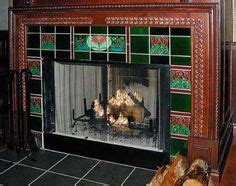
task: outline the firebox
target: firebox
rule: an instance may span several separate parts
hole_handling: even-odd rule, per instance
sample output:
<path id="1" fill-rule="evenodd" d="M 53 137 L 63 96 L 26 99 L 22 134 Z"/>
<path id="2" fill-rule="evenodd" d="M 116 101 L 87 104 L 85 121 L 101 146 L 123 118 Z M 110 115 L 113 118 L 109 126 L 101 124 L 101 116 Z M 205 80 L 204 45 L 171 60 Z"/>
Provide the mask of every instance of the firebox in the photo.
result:
<path id="1" fill-rule="evenodd" d="M 44 132 L 49 134 L 62 136 L 86 142 L 100 144 L 106 144 L 108 148 L 119 147 L 125 149 L 132 149 L 162 154 L 169 157 L 170 125 L 170 94 L 169 65 L 144 65 L 121 63 L 102 61 L 82 61 L 55 59 L 54 60 L 46 59 L 43 63 L 43 80 L 44 102 Z M 90 148 L 89 146 L 84 148 Z"/>

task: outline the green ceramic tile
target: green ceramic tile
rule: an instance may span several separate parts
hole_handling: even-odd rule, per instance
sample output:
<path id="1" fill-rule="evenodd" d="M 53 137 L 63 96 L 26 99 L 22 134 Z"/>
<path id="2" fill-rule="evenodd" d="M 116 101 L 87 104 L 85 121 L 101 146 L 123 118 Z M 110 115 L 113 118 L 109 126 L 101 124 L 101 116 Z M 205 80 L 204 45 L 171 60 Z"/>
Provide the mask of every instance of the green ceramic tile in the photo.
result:
<path id="1" fill-rule="evenodd" d="M 41 87 L 42 89 L 41 85 L 42 81 L 38 79 L 31 79 L 29 83 L 29 92 L 32 94 L 42 94 L 42 90 Z"/>
<path id="2" fill-rule="evenodd" d="M 42 58 L 54 58 L 55 56 L 54 57 L 55 52 L 53 51 L 42 51 Z"/>
<path id="3" fill-rule="evenodd" d="M 103 26 L 94 26 L 92 27 L 91 28 L 91 33 L 94 34 L 107 34 L 107 27 Z"/>
<path id="4" fill-rule="evenodd" d="M 169 63 L 169 56 L 151 56 L 150 60 L 151 62 L 151 64 L 163 64 L 168 65 Z"/>
<path id="5" fill-rule="evenodd" d="M 151 27 L 150 30 L 150 35 L 169 35 L 169 28 L 165 28 L 159 27 L 160 28 L 156 27 Z"/>
<path id="6" fill-rule="evenodd" d="M 143 36 L 132 36 L 131 39 L 131 53 L 147 53 L 148 55 L 149 51 L 149 37 Z"/>
<path id="7" fill-rule="evenodd" d="M 56 29 L 56 33 L 70 33 L 70 27 L 68 26 L 57 26 Z"/>
<path id="8" fill-rule="evenodd" d="M 126 62 L 126 55 L 124 54 L 111 54 L 110 52 L 109 57 L 109 61 L 115 61 L 122 62 Z"/>
<path id="9" fill-rule="evenodd" d="M 108 27 L 108 33 L 111 34 L 125 34 L 125 27 Z"/>
<path id="10" fill-rule="evenodd" d="M 30 117 L 31 129 L 35 131 L 40 131 L 41 133 L 42 129 L 42 119 L 39 117 L 31 117 L 33 116 Z"/>
<path id="11" fill-rule="evenodd" d="M 189 28 L 171 28 L 171 35 L 175 35 L 190 36 L 191 34 L 191 29 Z"/>
<path id="12" fill-rule="evenodd" d="M 27 32 L 39 32 L 40 31 L 40 27 L 38 26 L 28 26 L 27 28 Z"/>
<path id="13" fill-rule="evenodd" d="M 148 35 L 149 33 L 149 27 L 131 27 L 131 34 Z"/>
<path id="14" fill-rule="evenodd" d="M 90 57 L 89 52 L 76 52 L 75 55 L 75 59 L 80 59 L 78 60 L 83 59 L 89 59 L 89 55 Z"/>
<path id="15" fill-rule="evenodd" d="M 178 154 L 180 154 L 184 156 L 187 156 L 187 151 L 188 141 L 186 140 L 171 138 L 170 141 L 170 150 L 171 148 L 170 153 L 173 157 L 174 156 Z"/>
<path id="16" fill-rule="evenodd" d="M 40 48 L 40 35 L 38 34 L 28 34 L 27 37 L 27 48 Z"/>
<path id="17" fill-rule="evenodd" d="M 55 31 L 55 27 L 53 26 L 42 26 L 41 28 L 41 32 L 44 33 L 54 33 Z"/>
<path id="18" fill-rule="evenodd" d="M 56 35 L 56 49 L 70 50 L 70 35 L 65 35 L 59 34 L 61 35 Z"/>
<path id="19" fill-rule="evenodd" d="M 131 63 L 142 64 L 149 64 L 149 56 L 147 55 L 131 55 Z"/>
<path id="20" fill-rule="evenodd" d="M 80 27 L 76 27 L 74 28 L 74 32 L 77 33 L 89 34 L 90 32 L 90 27 L 88 26 L 82 26 Z"/>
<path id="21" fill-rule="evenodd" d="M 107 54 L 105 53 L 91 53 L 91 60 L 100 61 L 107 61 Z"/>
<path id="22" fill-rule="evenodd" d="M 41 57 L 40 56 L 40 50 L 27 50 L 27 56 Z"/>
<path id="23" fill-rule="evenodd" d="M 56 51 L 56 58 L 70 59 L 70 51 Z"/>
<path id="24" fill-rule="evenodd" d="M 171 64 L 174 65 L 182 65 L 191 66 L 191 57 L 173 57 L 172 55 L 171 60 Z"/>
<path id="25" fill-rule="evenodd" d="M 182 94 L 172 93 L 171 96 L 171 109 L 174 111 L 187 112 L 191 112 L 191 95 L 186 94 Z"/>
<path id="26" fill-rule="evenodd" d="M 171 54 L 174 55 L 189 55 L 190 57 L 191 53 L 191 39 L 188 37 L 171 37 Z"/>

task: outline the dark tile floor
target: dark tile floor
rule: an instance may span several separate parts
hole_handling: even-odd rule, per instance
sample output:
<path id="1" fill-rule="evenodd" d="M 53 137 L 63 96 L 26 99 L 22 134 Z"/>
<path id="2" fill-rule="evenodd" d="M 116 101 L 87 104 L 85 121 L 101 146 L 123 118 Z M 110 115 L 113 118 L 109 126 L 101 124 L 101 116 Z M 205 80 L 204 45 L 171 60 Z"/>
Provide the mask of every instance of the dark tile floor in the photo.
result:
<path id="1" fill-rule="evenodd" d="M 34 186 L 50 186 L 57 185 L 64 186 L 68 185 L 88 186 L 111 185 L 140 186 L 145 186 L 151 180 L 155 173 L 155 170 L 151 170 L 125 165 L 79 156 L 47 150 L 42 150 L 32 153 L 31 159 L 22 155 L 18 155 L 13 151 L 9 150 L 0 154 L 0 185 L 15 186 L 33 185 Z"/>

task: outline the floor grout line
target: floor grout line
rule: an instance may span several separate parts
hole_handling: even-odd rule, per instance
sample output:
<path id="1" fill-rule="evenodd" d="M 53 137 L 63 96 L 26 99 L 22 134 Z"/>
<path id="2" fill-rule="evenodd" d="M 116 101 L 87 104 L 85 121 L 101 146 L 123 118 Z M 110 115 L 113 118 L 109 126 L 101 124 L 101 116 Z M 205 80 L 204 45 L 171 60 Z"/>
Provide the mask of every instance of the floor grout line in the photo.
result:
<path id="1" fill-rule="evenodd" d="M 81 179 L 81 178 L 74 176 L 73 176 L 66 174 L 53 171 L 48 170 L 50 171 L 47 172 L 54 174 L 60 175 L 63 176 L 77 179 Z"/>
<path id="2" fill-rule="evenodd" d="M 104 160 L 93 158 L 88 157 L 74 154 L 62 152 L 54 150 L 48 149 L 44 148 L 46 149 L 42 149 L 42 150 L 54 152 L 63 154 L 67 154 L 72 156 L 79 157 L 92 160 L 102 161 L 108 163 L 119 165 L 120 165 L 133 168 L 137 168 L 151 171 L 155 171 L 159 169 L 158 168 L 156 169 L 151 169 L 135 166 L 130 165 L 119 163 L 118 163 L 110 161 Z"/>
<path id="3" fill-rule="evenodd" d="M 81 176 L 83 177 L 74 184 L 75 186 L 86 176 L 98 165 L 101 161 L 98 161 L 88 172 L 83 175 L 85 176 Z"/>
<path id="4" fill-rule="evenodd" d="M 15 162 L 10 161 L 2 159 L 0 159 L 0 161 L 11 164 L 12 162 L 12 165 L 11 166 L 15 165 Z M 2 174 L 4 170 L 0 172 L 0 176 Z M 7 169 L 6 167 L 5 171 Z M 9 168 L 9 167 L 8 166 L 8 168 Z"/>
<path id="5" fill-rule="evenodd" d="M 94 183 L 99 184 L 104 186 L 108 186 L 110 184 L 106 184 L 101 182 L 94 181 L 87 179 L 81 179 L 82 182 L 84 180 L 85 181 Z M 79 183 L 79 182 L 78 181 L 78 183 Z"/>
<path id="6" fill-rule="evenodd" d="M 36 181 L 48 172 L 51 170 L 49 169 L 51 169 L 61 162 L 62 161 L 67 157 L 70 155 L 66 155 L 66 156 L 62 158 L 62 159 L 57 162 L 43 173 L 40 175 L 35 179 L 28 184 L 29 185 L 30 185 Z"/>
<path id="7" fill-rule="evenodd" d="M 122 182 L 121 186 L 125 185 L 124 184 L 135 170 L 137 168 L 134 168 L 129 174 L 123 182 Z"/>
<path id="8" fill-rule="evenodd" d="M 148 171 L 152 171 L 155 172 L 161 167 L 157 167 L 156 171 L 155 169 L 151 169 L 139 167 L 134 167 L 136 168 Z"/>
<path id="9" fill-rule="evenodd" d="M 17 165 L 20 165 L 24 167 L 30 168 L 42 171 L 48 171 L 45 169 L 39 168 L 37 167 L 31 166 L 24 164 L 20 163 Z"/>
<path id="10" fill-rule="evenodd" d="M 6 172 L 12 168 L 17 165 L 21 162 L 27 158 L 27 156 L 23 158 L 19 161 L 15 163 L 13 161 L 14 164 L 6 169 L 0 173 L 0 175 Z"/>
<path id="11" fill-rule="evenodd" d="M 0 159 L 0 161 L 8 162 L 11 163 L 9 162 L 14 163 L 16 162 L 4 159 Z"/>

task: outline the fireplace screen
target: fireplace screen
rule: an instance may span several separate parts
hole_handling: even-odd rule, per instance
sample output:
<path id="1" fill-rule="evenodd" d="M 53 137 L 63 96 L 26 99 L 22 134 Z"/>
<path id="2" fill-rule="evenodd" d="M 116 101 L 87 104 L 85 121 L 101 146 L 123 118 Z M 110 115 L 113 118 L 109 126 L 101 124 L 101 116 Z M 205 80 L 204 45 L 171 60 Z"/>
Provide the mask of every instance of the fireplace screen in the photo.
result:
<path id="1" fill-rule="evenodd" d="M 169 67 L 161 65 L 135 65 L 131 64 L 117 63 L 82 61 L 67 61 L 53 60 L 55 61 L 46 60 L 43 65 L 44 108 L 44 118 L 45 132 L 47 132 L 75 137 L 88 140 L 138 148 L 157 151 L 169 151 L 169 119 L 170 115 L 169 106 L 170 95 L 169 84 Z"/>

